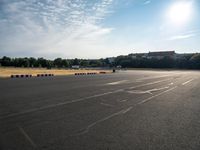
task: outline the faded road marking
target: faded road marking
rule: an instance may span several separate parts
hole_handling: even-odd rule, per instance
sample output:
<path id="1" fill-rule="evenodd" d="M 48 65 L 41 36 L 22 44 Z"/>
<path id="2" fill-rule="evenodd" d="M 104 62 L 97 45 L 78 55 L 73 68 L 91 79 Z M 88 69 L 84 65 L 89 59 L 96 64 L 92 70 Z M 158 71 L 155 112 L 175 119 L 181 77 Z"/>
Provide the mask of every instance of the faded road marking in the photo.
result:
<path id="1" fill-rule="evenodd" d="M 162 88 L 157 88 L 144 91 L 140 90 L 127 91 L 128 93 L 135 94 L 151 94 L 152 96 L 152 92 L 159 91 L 164 89 L 168 89 L 170 87 L 160 87 Z"/>
<path id="2" fill-rule="evenodd" d="M 166 77 L 170 77 L 172 75 L 164 75 L 160 76 L 150 77 L 146 77 L 139 79 L 137 79 L 136 82 L 141 82 L 145 80 L 159 78 Z"/>
<path id="3" fill-rule="evenodd" d="M 162 92 L 158 94 L 143 100 L 140 102 L 136 104 L 139 105 L 140 105 L 149 101 L 150 100 L 163 94 L 173 90 L 178 87 L 176 86 L 174 87 L 169 89 Z"/>
<path id="4" fill-rule="evenodd" d="M 82 135 L 88 133 L 91 128 L 100 123 L 110 119 L 116 116 L 123 114 L 125 114 L 131 110 L 138 105 L 144 104 L 145 103 L 156 97 L 157 97 L 163 94 L 173 90 L 178 87 L 176 86 L 174 87 L 169 89 L 158 94 L 143 100 L 140 102 L 134 105 L 120 111 L 112 114 L 106 117 L 96 121 L 87 126 L 85 129 L 82 129 L 84 130 L 72 136 L 74 136 Z"/>
<path id="5" fill-rule="evenodd" d="M 83 101 L 94 98 L 103 96 L 107 95 L 121 92 L 125 90 L 126 89 L 119 89 L 117 90 L 116 90 L 108 92 L 103 93 L 90 96 L 82 98 L 76 99 L 69 101 L 59 103 L 55 104 L 52 104 L 45 106 L 37 108 L 35 108 L 24 111 L 16 113 L 14 113 L 4 116 L 0 116 L 0 120 L 9 118 L 18 116 L 23 115 L 30 113 L 31 113 L 44 110 L 57 107 L 70 104 Z M 161 80 L 157 81 L 144 84 L 139 85 L 132 87 L 131 87 L 127 89 L 132 89 L 140 87 L 142 87 L 155 84 L 170 80 L 171 79 L 164 79 L 166 80 Z"/>
<path id="6" fill-rule="evenodd" d="M 152 96 L 152 93 L 148 91 L 136 90 L 132 90 L 134 91 L 127 91 L 127 93 L 134 94 L 151 94 Z"/>
<path id="7" fill-rule="evenodd" d="M 136 86 L 134 86 L 127 89 L 134 89 L 140 87 L 142 87 L 154 84 L 160 83 L 166 81 L 171 80 L 171 77 L 170 79 L 166 79 L 152 82 L 143 84 Z"/>
<path id="8" fill-rule="evenodd" d="M 183 83 L 181 84 L 184 85 L 185 85 L 189 83 L 195 79 L 192 79 L 187 81 Z"/>
<path id="9" fill-rule="evenodd" d="M 22 127 L 18 127 L 20 131 L 29 142 L 34 148 L 38 147 L 36 145 L 30 137 L 24 130 Z"/>
<path id="10" fill-rule="evenodd" d="M 73 100 L 60 103 L 47 105 L 47 106 L 37 108 L 31 109 L 21 112 L 10 114 L 5 116 L 1 116 L 0 119 L 0 120 L 3 119 L 9 118 L 11 117 L 15 117 L 20 115 L 24 115 L 26 114 L 35 112 L 44 110 L 57 107 L 70 104 L 83 101 L 93 98 L 100 97 L 102 96 L 111 94 L 121 92 L 124 90 L 122 89 L 118 89 L 120 90 L 117 90 L 110 92 L 103 93 L 91 96 L 90 96 L 83 98 Z"/>
<path id="11" fill-rule="evenodd" d="M 115 107 L 113 105 L 105 103 L 99 103 L 102 105 L 110 107 Z"/>
<path id="12" fill-rule="evenodd" d="M 123 114 L 125 114 L 133 108 L 133 106 L 130 107 L 126 109 L 124 109 L 118 112 L 112 114 L 106 117 L 96 121 L 87 126 L 82 132 L 75 134 L 78 135 L 82 135 L 88 133 L 91 128 L 100 123 L 110 119 L 116 116 Z"/>
<path id="13" fill-rule="evenodd" d="M 128 100 L 126 99 L 122 100 L 118 100 L 118 102 L 126 102 Z"/>
<path id="14" fill-rule="evenodd" d="M 109 85 L 115 85 L 127 82 L 129 80 L 122 80 L 120 81 L 108 83 L 106 84 Z"/>
<path id="15" fill-rule="evenodd" d="M 164 89 L 168 89 L 169 87 L 167 85 L 166 87 L 156 88 L 148 90 L 148 92 L 152 92 L 159 91 Z"/>

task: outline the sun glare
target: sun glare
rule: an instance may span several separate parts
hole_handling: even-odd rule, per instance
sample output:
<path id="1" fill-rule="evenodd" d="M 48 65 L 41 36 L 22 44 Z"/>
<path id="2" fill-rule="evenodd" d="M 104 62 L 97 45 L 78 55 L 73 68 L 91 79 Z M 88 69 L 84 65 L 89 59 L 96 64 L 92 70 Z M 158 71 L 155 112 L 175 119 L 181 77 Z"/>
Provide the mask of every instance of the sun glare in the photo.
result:
<path id="1" fill-rule="evenodd" d="M 192 17 L 192 14 L 193 8 L 191 0 L 190 2 L 186 1 L 181 1 L 183 2 L 177 2 L 171 5 L 171 6 L 167 12 L 167 16 L 170 22 L 171 23 L 178 26 L 183 25 L 189 22 Z"/>

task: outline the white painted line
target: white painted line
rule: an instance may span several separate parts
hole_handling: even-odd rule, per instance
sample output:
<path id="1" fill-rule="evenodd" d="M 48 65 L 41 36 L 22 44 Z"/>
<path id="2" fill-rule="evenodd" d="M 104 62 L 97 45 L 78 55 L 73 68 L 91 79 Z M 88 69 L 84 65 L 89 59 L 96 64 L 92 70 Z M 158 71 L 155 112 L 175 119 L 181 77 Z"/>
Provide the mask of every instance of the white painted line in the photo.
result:
<path id="1" fill-rule="evenodd" d="M 124 89 L 120 89 L 116 90 L 108 92 L 103 93 L 90 96 L 86 97 L 73 100 L 59 103 L 55 104 L 52 104 L 45 106 L 37 108 L 31 109 L 24 111 L 16 113 L 11 114 L 4 116 L 0 116 L 0 120 L 2 119 L 11 118 L 9 117 L 14 117 L 27 114 L 30 113 L 31 113 L 47 109 L 52 108 L 58 107 L 61 106 L 70 104 L 83 101 L 93 98 L 99 97 L 111 94 L 118 93 L 124 91 Z M 142 87 L 155 84 L 170 80 L 171 79 L 164 79 L 166 80 L 161 80 L 157 81 L 144 84 L 128 88 L 130 89 L 139 88 L 137 87 Z"/>
<path id="2" fill-rule="evenodd" d="M 171 82 L 171 83 L 167 85 L 173 85 L 175 83 Z"/>
<path id="3" fill-rule="evenodd" d="M 115 107 L 113 105 L 105 103 L 99 103 L 102 105 L 110 107 Z"/>
<path id="4" fill-rule="evenodd" d="M 141 82 L 145 80 L 152 79 L 165 77 L 169 77 L 173 75 L 161 75 L 163 76 L 158 76 L 150 77 L 146 77 L 139 79 L 136 80 L 136 82 Z"/>
<path id="5" fill-rule="evenodd" d="M 61 106 L 70 104 L 83 101 L 93 98 L 100 97 L 102 96 L 111 94 L 116 93 L 123 91 L 124 90 L 121 89 L 117 90 L 110 92 L 103 93 L 87 97 L 73 100 L 60 103 L 47 105 L 47 106 L 37 108 L 31 109 L 21 112 L 15 113 L 0 117 L 0 121 L 2 119 L 10 118 L 11 117 L 15 117 L 20 115 L 24 115 L 28 113 L 31 113 L 44 110 L 46 109 L 53 108 Z"/>
<path id="6" fill-rule="evenodd" d="M 105 84 L 107 85 L 115 85 L 127 82 L 129 80 L 122 80 L 120 81 L 118 81 Z"/>
<path id="7" fill-rule="evenodd" d="M 176 86 L 174 87 L 169 89 L 162 92 L 158 94 L 143 100 L 140 102 L 136 104 L 139 105 L 140 105 L 149 101 L 150 100 L 163 94 L 173 90 L 178 87 Z"/>
<path id="8" fill-rule="evenodd" d="M 126 102 L 128 100 L 126 99 L 122 100 L 118 100 L 118 102 Z"/>
<path id="9" fill-rule="evenodd" d="M 192 79 L 187 81 L 183 83 L 181 84 L 184 85 L 185 85 L 189 83 L 195 79 Z"/>
<path id="10" fill-rule="evenodd" d="M 166 79 L 152 82 L 143 84 L 136 86 L 131 87 L 128 89 L 134 89 L 140 87 L 142 87 L 155 84 L 160 83 L 166 81 L 171 80 L 171 77 L 170 79 Z"/>
<path id="11" fill-rule="evenodd" d="M 30 137 L 24 130 L 22 127 L 18 127 L 20 131 L 23 135 L 29 142 L 34 148 L 38 147 L 36 145 Z"/>
<path id="12" fill-rule="evenodd" d="M 164 89 L 168 89 L 170 87 L 160 87 L 162 88 L 157 88 L 144 91 L 140 90 L 127 91 L 128 93 L 135 94 L 151 94 L 152 96 L 152 92 L 159 91 Z"/>
<path id="13" fill-rule="evenodd" d="M 148 91 L 148 92 L 152 92 L 159 91 L 164 89 L 168 89 L 170 87 L 167 86 L 165 87 L 157 88 L 149 90 Z"/>
<path id="14" fill-rule="evenodd" d="M 170 77 L 173 75 L 162 75 L 162 76 L 148 77 L 146 77 L 134 80 L 135 81 L 123 80 L 122 80 L 114 82 L 103 84 L 106 85 L 115 85 L 127 82 L 132 83 L 139 82 L 143 82 L 148 79 L 153 79 L 165 77 Z"/>
<path id="15" fill-rule="evenodd" d="M 134 106 L 132 106 L 128 108 L 123 111 L 122 113 L 125 114 L 130 111 L 133 107 Z"/>
<path id="16" fill-rule="evenodd" d="M 152 96 L 152 93 L 148 91 L 137 90 L 133 90 L 131 91 L 127 91 L 127 93 L 134 94 L 151 94 Z"/>
<path id="17" fill-rule="evenodd" d="M 110 119 L 116 116 L 123 114 L 125 114 L 133 108 L 133 106 L 130 107 L 125 109 L 124 109 L 118 112 L 112 114 L 106 117 L 96 121 L 88 125 L 83 131 L 78 133 L 79 134 L 75 134 L 75 136 L 80 135 L 87 134 L 85 133 L 89 132 L 90 129 L 96 125 L 100 123 Z"/>
<path id="18" fill-rule="evenodd" d="M 135 106 L 143 104 L 145 103 L 156 97 L 157 97 L 163 94 L 173 90 L 178 87 L 176 86 L 172 88 L 171 88 L 156 95 L 143 100 L 140 102 L 136 104 L 133 106 L 131 106 L 118 112 L 112 114 L 106 117 L 96 121 L 90 124 L 82 131 L 72 136 L 75 136 L 82 135 L 88 133 L 91 128 L 100 123 L 110 119 L 114 117 L 122 114 L 126 114 L 128 112 L 133 109 L 134 106 L 137 107 Z"/>

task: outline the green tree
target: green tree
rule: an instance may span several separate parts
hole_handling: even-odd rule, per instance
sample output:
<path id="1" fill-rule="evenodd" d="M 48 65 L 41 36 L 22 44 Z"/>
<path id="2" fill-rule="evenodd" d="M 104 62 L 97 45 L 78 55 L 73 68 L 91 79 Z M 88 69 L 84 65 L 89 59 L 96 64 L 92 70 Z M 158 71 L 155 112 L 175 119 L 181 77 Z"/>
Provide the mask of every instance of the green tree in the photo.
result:
<path id="1" fill-rule="evenodd" d="M 72 65 L 79 65 L 80 63 L 78 59 L 76 57 L 73 61 Z"/>
<path id="2" fill-rule="evenodd" d="M 35 58 L 31 57 L 29 59 L 30 67 L 36 67 L 37 60 Z"/>
<path id="3" fill-rule="evenodd" d="M 11 58 L 9 57 L 4 56 L 1 61 L 2 66 L 10 66 L 11 64 Z"/>
<path id="4" fill-rule="evenodd" d="M 80 63 L 80 65 L 84 67 L 88 67 L 89 65 L 89 61 L 87 60 L 81 60 Z"/>
<path id="5" fill-rule="evenodd" d="M 55 68 L 56 67 L 61 68 L 62 66 L 62 59 L 60 58 L 56 58 L 54 61 Z"/>
<path id="6" fill-rule="evenodd" d="M 200 69 L 200 53 L 196 53 L 198 54 L 194 54 L 190 59 L 192 69 Z"/>
<path id="7" fill-rule="evenodd" d="M 62 67 L 69 67 L 69 63 L 67 59 L 63 59 L 61 65 L 62 63 Z"/>
<path id="8" fill-rule="evenodd" d="M 37 65 L 38 63 L 39 67 L 47 67 L 47 60 L 43 58 L 38 58 L 37 61 Z"/>

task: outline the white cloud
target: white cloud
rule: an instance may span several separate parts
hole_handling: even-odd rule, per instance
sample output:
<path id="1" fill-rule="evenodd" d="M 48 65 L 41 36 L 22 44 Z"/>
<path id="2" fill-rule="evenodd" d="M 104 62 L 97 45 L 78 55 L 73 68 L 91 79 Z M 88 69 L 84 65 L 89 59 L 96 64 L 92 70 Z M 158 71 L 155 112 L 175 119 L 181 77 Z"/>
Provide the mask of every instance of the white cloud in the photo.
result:
<path id="1" fill-rule="evenodd" d="M 47 57 L 58 57 L 55 55 L 59 55 L 65 57 L 76 57 L 81 56 L 86 58 L 90 57 L 98 51 L 102 49 L 101 45 L 104 40 L 106 35 L 112 31 L 112 28 L 104 27 L 100 24 L 103 19 L 112 12 L 111 9 L 112 0 L 102 0 L 97 2 L 81 0 L 57 0 L 59 1 L 51 0 L 20 0 L 22 1 L 6 2 L 5 0 L 3 7 L 4 18 L 0 18 L 0 48 L 1 46 L 0 54 L 3 53 L 17 55 L 15 54 L 26 55 L 31 55 Z"/>

